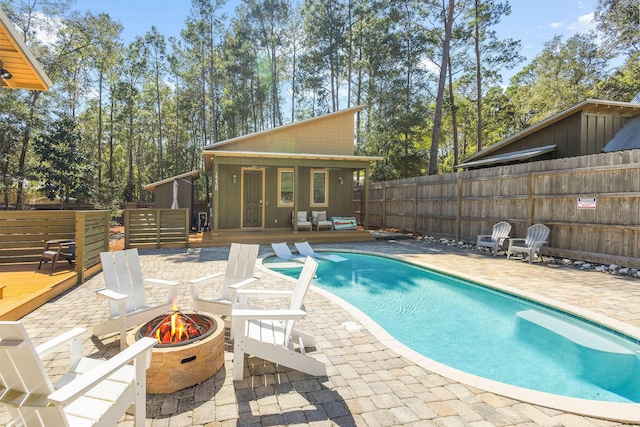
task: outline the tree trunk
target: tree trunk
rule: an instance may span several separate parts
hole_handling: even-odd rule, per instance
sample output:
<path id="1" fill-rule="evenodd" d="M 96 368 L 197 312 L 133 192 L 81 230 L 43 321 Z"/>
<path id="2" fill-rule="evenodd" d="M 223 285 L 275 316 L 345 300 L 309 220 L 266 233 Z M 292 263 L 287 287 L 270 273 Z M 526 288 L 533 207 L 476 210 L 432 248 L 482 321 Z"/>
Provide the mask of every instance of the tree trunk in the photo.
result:
<path id="1" fill-rule="evenodd" d="M 100 192 L 102 185 L 102 149 L 101 145 L 102 141 L 102 94 L 103 76 L 103 72 L 101 68 L 99 71 L 99 83 L 98 113 L 97 140 L 97 144 L 98 182 L 98 188 Z"/>
<path id="2" fill-rule="evenodd" d="M 449 56 L 448 64 L 449 84 L 449 93 L 451 109 L 452 120 L 453 134 L 453 140 L 454 162 L 454 173 L 455 171 L 455 167 L 458 163 L 459 152 L 458 151 L 458 141 L 457 122 L 457 118 L 455 100 L 453 89 L 452 68 L 451 60 L 451 56 Z"/>
<path id="3" fill-rule="evenodd" d="M 112 89 L 110 117 L 110 122 L 109 151 L 109 182 L 112 183 L 113 181 L 113 173 L 114 151 L 114 139 L 113 135 L 114 129 L 114 117 L 115 101 L 115 97 Z"/>
<path id="4" fill-rule="evenodd" d="M 475 45 L 476 67 L 477 103 L 477 125 L 476 129 L 477 147 L 477 151 L 482 150 L 482 125 L 483 127 L 482 118 L 482 87 L 481 64 L 480 39 L 479 28 L 480 0 L 475 0 L 475 15 L 476 19 L 475 26 Z"/>
<path id="5" fill-rule="evenodd" d="M 24 210 L 24 198 L 23 189 L 26 170 L 26 157 L 31 134 L 37 101 L 39 100 L 41 92 L 39 91 L 31 91 L 31 99 L 28 118 L 26 124 L 23 134 L 21 151 L 19 161 L 17 175 L 18 181 L 17 192 L 16 209 L 20 210 Z"/>
<path id="6" fill-rule="evenodd" d="M 443 49 L 436 102 L 436 109 L 434 117 L 434 123 L 432 139 L 432 144 L 430 150 L 430 160 L 428 174 L 433 175 L 437 174 L 437 162 L 438 148 L 441 131 L 442 114 L 442 110 L 446 77 L 447 73 L 447 66 L 449 59 L 450 44 L 453 21 L 453 12 L 455 1 L 449 0 L 449 4 L 445 24 L 445 32 L 443 44 Z M 444 0 L 443 1 L 443 10 L 445 9 Z"/>

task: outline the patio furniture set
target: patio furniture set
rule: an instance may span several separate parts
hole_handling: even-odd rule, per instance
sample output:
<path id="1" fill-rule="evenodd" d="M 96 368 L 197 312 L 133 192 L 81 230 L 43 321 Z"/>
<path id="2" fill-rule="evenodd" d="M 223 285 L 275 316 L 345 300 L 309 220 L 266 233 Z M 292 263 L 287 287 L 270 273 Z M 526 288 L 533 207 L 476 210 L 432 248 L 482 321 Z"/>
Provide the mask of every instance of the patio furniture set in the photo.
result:
<path id="1" fill-rule="evenodd" d="M 541 246 L 546 243 L 550 232 L 549 228 L 543 224 L 535 224 L 529 227 L 525 238 L 508 238 L 512 227 L 508 222 L 502 221 L 494 225 L 492 234 L 488 235 L 477 235 L 476 252 L 481 247 L 488 247 L 492 249 L 493 257 L 497 256 L 498 249 L 503 245 L 504 241 L 508 239 L 509 242 L 507 250 L 507 260 L 512 254 L 519 253 L 528 254 L 528 263 L 532 263 L 535 255 L 539 251 Z"/>
<path id="2" fill-rule="evenodd" d="M 311 211 L 311 216 L 309 217 L 306 211 L 297 211 L 297 213 L 292 212 L 292 225 L 294 219 L 297 226 L 298 230 L 303 230 L 307 229 L 311 231 L 315 230 L 318 231 L 322 228 L 332 230 L 357 230 L 357 223 L 355 217 L 327 217 L 326 211 Z"/>
<path id="3" fill-rule="evenodd" d="M 176 368 L 164 372 L 164 381 L 180 388 L 163 392 L 168 393 L 197 384 L 213 376 L 224 363 L 224 326 L 229 327 L 234 346 L 233 367 L 233 380 L 243 380 L 245 353 L 316 376 L 327 375 L 326 366 L 323 362 L 307 354 L 305 348 L 315 347 L 314 336 L 296 328 L 296 321 L 307 316 L 302 304 L 318 265 L 313 256 L 305 257 L 304 266 L 293 290 L 259 290 L 247 287 L 261 278 L 254 275 L 259 245 L 233 243 L 230 250 L 225 272 L 189 281 L 195 314 L 182 314 L 175 305 L 178 282 L 155 279 L 143 279 L 137 249 L 101 253 L 106 288 L 96 292 L 108 300 L 110 318 L 94 327 L 92 334 L 97 337 L 119 333 L 121 352 L 107 361 L 82 357 L 82 335 L 87 331 L 78 327 L 40 346 L 34 346 L 21 322 L 0 322 L 0 401 L 17 425 L 33 426 L 56 425 L 115 425 L 126 412 L 134 414 L 134 426 L 145 425 L 145 394 L 157 389 L 166 390 L 165 383 L 154 389 L 155 376 L 149 375 L 159 354 L 199 345 L 209 338 L 188 339 L 192 330 L 199 336 L 200 322 L 193 322 L 177 332 L 184 340 L 171 334 L 168 342 L 161 340 L 160 324 L 173 324 L 177 315 L 189 322 L 198 316 L 209 320 L 214 349 L 196 350 L 193 356 L 178 355 Z M 42 358 L 68 345 L 70 349 L 70 367 L 60 380 L 53 383 L 45 371 Z M 154 305 L 147 301 L 144 288 L 145 282 L 168 287 L 168 299 L 166 303 Z M 252 298 L 284 298 L 289 301 L 285 309 L 259 309 L 249 305 Z M 222 277 L 222 290 L 217 298 L 203 298 L 200 292 L 203 283 Z M 197 359 L 205 359 L 205 366 L 194 367 Z M 142 332 L 150 327 L 153 338 Z M 184 377 L 184 383 L 175 380 Z M 183 375 L 187 371 L 194 375 Z"/>

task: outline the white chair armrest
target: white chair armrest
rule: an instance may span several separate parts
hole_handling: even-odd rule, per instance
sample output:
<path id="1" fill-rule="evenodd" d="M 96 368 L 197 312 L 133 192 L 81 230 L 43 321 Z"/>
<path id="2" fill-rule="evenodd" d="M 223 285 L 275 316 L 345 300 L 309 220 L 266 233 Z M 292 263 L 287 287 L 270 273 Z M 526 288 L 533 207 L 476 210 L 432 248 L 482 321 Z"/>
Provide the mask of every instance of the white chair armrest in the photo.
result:
<path id="1" fill-rule="evenodd" d="M 492 235 L 477 235 L 477 243 L 479 243 L 483 241 L 486 241 L 491 242 Z"/>
<path id="2" fill-rule="evenodd" d="M 236 293 L 240 296 L 251 296 L 255 297 L 257 296 L 265 298 L 272 298 L 289 297 L 293 294 L 293 290 L 274 290 L 252 289 L 238 289 Z"/>
<path id="3" fill-rule="evenodd" d="M 233 309 L 231 315 L 233 320 L 276 320 L 299 320 L 305 318 L 308 314 L 302 310 L 261 310 Z"/>
<path id="4" fill-rule="evenodd" d="M 197 284 L 207 280 L 210 280 L 221 276 L 225 274 L 224 272 L 220 272 L 218 273 L 212 274 L 188 281 L 189 284 Z"/>
<path id="5" fill-rule="evenodd" d="M 129 296 L 115 291 L 104 288 L 105 289 L 100 289 L 96 291 L 97 294 L 102 297 L 106 298 L 115 302 L 126 300 Z"/>
<path id="6" fill-rule="evenodd" d="M 115 356 L 85 373 L 77 377 L 71 382 L 62 387 L 48 396 L 49 400 L 60 405 L 64 405 L 69 403 L 80 397 L 99 382 L 110 376 L 116 371 L 126 365 L 135 360 L 135 363 L 144 363 L 147 369 L 150 363 L 152 347 L 157 344 L 157 340 L 153 338 L 144 337 Z"/>
<path id="7" fill-rule="evenodd" d="M 523 238 L 509 238 L 509 246 L 516 243 L 523 243 L 527 240 Z"/>
<path id="8" fill-rule="evenodd" d="M 238 291 L 244 291 L 241 288 L 261 279 L 260 277 L 256 276 L 254 276 L 243 281 L 233 284 L 229 286 L 230 289 L 234 289 Z"/>
<path id="9" fill-rule="evenodd" d="M 143 280 L 146 282 L 173 287 L 180 285 L 180 282 L 176 281 L 172 281 L 160 279 L 148 278 Z"/>
<path id="10" fill-rule="evenodd" d="M 75 328 L 73 329 L 53 338 L 42 344 L 37 346 L 35 349 L 37 353 L 40 358 L 46 357 L 46 356 L 59 350 L 66 345 L 72 345 L 73 341 L 81 337 L 88 330 L 84 328 Z M 81 352 L 81 345 L 80 350 Z"/>

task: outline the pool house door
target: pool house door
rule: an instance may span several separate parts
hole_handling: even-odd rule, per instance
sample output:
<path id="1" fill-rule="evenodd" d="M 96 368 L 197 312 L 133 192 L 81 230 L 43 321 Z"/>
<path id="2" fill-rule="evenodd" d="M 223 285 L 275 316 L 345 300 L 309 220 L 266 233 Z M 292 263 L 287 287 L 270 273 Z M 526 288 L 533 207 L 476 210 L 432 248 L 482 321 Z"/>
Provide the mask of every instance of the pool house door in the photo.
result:
<path id="1" fill-rule="evenodd" d="M 242 199 L 243 206 L 242 207 L 243 216 L 242 223 L 243 228 L 259 228 L 263 227 L 263 219 L 264 211 L 263 207 L 264 193 L 264 169 L 249 168 L 243 170 L 243 184 L 242 188 L 243 192 Z"/>

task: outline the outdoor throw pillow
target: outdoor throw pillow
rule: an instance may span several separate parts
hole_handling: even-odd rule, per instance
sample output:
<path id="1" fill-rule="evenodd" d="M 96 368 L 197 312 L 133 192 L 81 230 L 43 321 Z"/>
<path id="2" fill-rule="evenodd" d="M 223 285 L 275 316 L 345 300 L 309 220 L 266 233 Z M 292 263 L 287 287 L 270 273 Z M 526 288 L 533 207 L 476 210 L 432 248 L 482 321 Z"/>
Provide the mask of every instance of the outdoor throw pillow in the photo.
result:
<path id="1" fill-rule="evenodd" d="M 326 212 L 322 211 L 324 212 L 319 212 L 317 216 L 317 220 L 320 221 L 326 221 L 327 219 Z"/>

